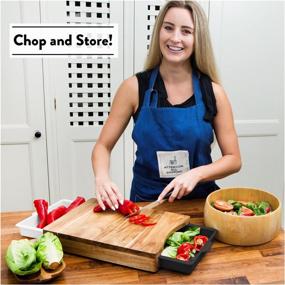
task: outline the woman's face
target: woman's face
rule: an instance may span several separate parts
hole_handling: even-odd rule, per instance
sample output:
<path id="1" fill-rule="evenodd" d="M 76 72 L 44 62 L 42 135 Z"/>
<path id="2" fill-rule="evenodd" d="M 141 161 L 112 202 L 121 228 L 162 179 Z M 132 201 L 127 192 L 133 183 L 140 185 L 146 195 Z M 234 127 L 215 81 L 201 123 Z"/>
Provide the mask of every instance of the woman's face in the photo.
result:
<path id="1" fill-rule="evenodd" d="M 194 46 L 194 25 L 191 13 L 186 9 L 173 7 L 168 10 L 165 16 L 160 32 L 159 41 L 160 45 L 160 49 L 163 55 L 163 59 L 171 63 L 182 63 L 188 60 L 193 52 Z"/>

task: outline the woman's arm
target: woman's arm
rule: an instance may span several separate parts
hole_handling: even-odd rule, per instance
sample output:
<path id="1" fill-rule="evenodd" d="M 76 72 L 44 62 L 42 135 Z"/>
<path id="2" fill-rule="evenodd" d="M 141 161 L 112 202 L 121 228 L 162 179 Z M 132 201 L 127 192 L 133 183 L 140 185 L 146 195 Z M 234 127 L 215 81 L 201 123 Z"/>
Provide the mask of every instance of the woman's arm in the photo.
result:
<path id="1" fill-rule="evenodd" d="M 216 100 L 217 108 L 217 114 L 214 119 L 213 125 L 218 144 L 221 151 L 222 157 L 216 161 L 210 164 L 197 167 L 189 171 L 178 176 L 169 183 L 162 192 L 157 200 L 162 200 L 165 195 L 172 189 L 174 189 L 169 199 L 170 202 L 174 201 L 175 197 L 179 199 L 190 193 L 199 182 L 203 182 L 210 181 L 222 178 L 239 171 L 241 167 L 241 159 L 237 136 L 235 129 L 232 111 L 230 103 L 224 90 L 220 85 L 213 83 L 213 88 Z"/>
<path id="2" fill-rule="evenodd" d="M 111 180 L 109 176 L 110 155 L 114 146 L 124 131 L 138 103 L 138 83 L 136 77 L 133 76 L 123 82 L 119 88 L 114 98 L 109 116 L 104 125 L 97 141 L 93 149 L 92 156 L 92 163 L 96 186 L 96 194 L 99 205 L 105 210 L 105 207 L 103 201 L 106 201 L 109 206 L 114 210 L 118 207 L 118 200 L 122 203 L 123 201 L 123 197 L 118 188 Z"/>

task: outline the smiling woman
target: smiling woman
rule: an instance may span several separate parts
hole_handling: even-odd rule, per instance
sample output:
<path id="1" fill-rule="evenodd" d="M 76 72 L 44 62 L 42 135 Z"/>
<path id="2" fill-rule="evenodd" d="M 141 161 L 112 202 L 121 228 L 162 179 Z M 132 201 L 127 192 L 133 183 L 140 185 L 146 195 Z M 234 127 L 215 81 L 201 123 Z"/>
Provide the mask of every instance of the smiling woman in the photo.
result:
<path id="1" fill-rule="evenodd" d="M 162 9 L 157 17 L 153 32 L 149 53 L 145 65 L 145 70 L 125 80 L 121 85 L 114 99 L 111 111 L 93 151 L 92 158 L 93 169 L 96 177 L 96 195 L 101 208 L 105 209 L 104 202 L 115 210 L 123 200 L 122 194 L 118 188 L 112 181 L 109 175 L 109 163 L 111 151 L 133 116 L 135 122 L 132 137 L 137 146 L 136 159 L 133 169 L 133 179 L 130 200 L 135 201 L 145 201 L 162 200 L 171 190 L 170 203 L 175 199 L 182 199 L 202 198 L 219 188 L 214 181 L 239 171 L 241 165 L 241 161 L 237 137 L 234 126 L 231 107 L 224 89 L 220 86 L 217 73 L 207 25 L 207 19 L 203 10 L 196 1 L 169 1 Z M 215 133 L 222 155 L 217 161 L 212 162 L 211 153 L 212 141 Z"/>

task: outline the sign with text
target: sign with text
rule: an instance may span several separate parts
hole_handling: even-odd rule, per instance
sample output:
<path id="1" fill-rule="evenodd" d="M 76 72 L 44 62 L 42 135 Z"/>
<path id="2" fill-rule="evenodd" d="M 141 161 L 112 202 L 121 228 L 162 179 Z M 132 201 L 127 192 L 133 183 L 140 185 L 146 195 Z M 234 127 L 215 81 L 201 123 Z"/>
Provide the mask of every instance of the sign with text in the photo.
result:
<path id="1" fill-rule="evenodd" d="M 94 25 L 80 24 L 10 24 L 10 57 L 64 57 L 75 56 L 108 57 L 113 58 L 118 56 L 118 24 L 98 24 Z"/>

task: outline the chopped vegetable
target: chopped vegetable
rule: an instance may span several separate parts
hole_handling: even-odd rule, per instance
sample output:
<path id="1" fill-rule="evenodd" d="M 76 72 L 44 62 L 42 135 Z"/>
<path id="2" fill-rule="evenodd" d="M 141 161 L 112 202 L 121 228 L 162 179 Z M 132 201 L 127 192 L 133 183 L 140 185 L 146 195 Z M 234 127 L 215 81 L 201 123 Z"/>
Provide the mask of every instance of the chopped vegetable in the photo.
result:
<path id="1" fill-rule="evenodd" d="M 129 218 L 129 222 L 135 224 L 146 226 L 151 226 L 157 224 L 155 223 L 149 222 L 150 217 L 143 214 L 139 214 L 135 215 Z"/>
<path id="2" fill-rule="evenodd" d="M 232 215 L 247 216 L 264 215 L 272 211 L 271 207 L 269 203 L 265 201 L 257 202 L 248 202 L 242 201 L 228 200 L 227 202 L 222 200 L 218 200 L 216 201 L 211 203 L 212 206 L 219 210 L 223 211 Z M 223 205 L 221 204 L 225 205 L 226 203 L 230 204 L 233 208 L 234 209 L 229 210 L 219 206 L 218 204 Z"/>
<path id="3" fill-rule="evenodd" d="M 42 199 L 37 199 L 35 200 L 34 201 L 34 205 L 36 209 L 39 219 L 40 222 L 39 223 L 37 226 L 37 228 L 44 228 L 47 224 L 48 206 L 48 202 L 46 200 Z"/>
<path id="4" fill-rule="evenodd" d="M 196 251 L 200 251 L 201 248 L 205 245 L 208 240 L 209 239 L 205 236 L 201 235 L 198 235 L 194 237 L 194 246 L 196 250 Z"/>
<path id="5" fill-rule="evenodd" d="M 200 251 L 201 248 L 205 245 L 208 240 L 206 236 L 200 234 L 200 227 L 190 227 L 184 232 L 175 232 L 167 239 L 166 244 L 170 246 L 165 247 L 161 254 L 162 256 L 166 256 L 171 258 L 175 258 L 184 261 L 188 261 L 190 258 L 195 256 L 196 252 Z"/>
<path id="6" fill-rule="evenodd" d="M 230 211 L 234 208 L 232 204 L 228 202 L 221 200 L 216 200 L 214 203 L 214 207 L 219 210 L 224 211 Z"/>
<path id="7" fill-rule="evenodd" d="M 35 273 L 39 271 L 41 267 L 41 261 L 37 260 L 36 253 L 35 249 L 30 241 L 26 239 L 20 240 L 13 240 L 8 247 L 5 258 L 7 265 L 12 272 L 18 275 L 22 276 L 31 274 Z"/>
<path id="8" fill-rule="evenodd" d="M 134 215 L 140 212 L 140 207 L 136 204 L 133 202 L 129 200 L 124 200 L 124 203 L 119 205 L 118 211 L 122 214 L 126 216 L 129 215 Z"/>
<path id="9" fill-rule="evenodd" d="M 66 213 L 67 209 L 65 206 L 62 205 L 58 207 L 50 212 L 47 217 L 47 224 L 50 224 L 51 223 L 62 216 Z"/>
<path id="10" fill-rule="evenodd" d="M 43 265 L 46 269 L 50 269 L 54 270 L 55 269 L 61 264 L 63 257 L 63 251 L 61 243 L 58 237 L 50 232 L 47 232 L 41 236 L 36 242 L 34 246 L 37 250 L 36 254 L 37 258 L 41 261 Z"/>
<path id="11" fill-rule="evenodd" d="M 66 211 L 67 212 L 68 212 L 77 207 L 83 203 L 85 202 L 85 198 L 81 197 L 82 196 L 77 196 L 77 197 L 68 207 Z"/>
<path id="12" fill-rule="evenodd" d="M 162 256 L 164 256 L 172 258 L 176 258 L 177 252 L 177 247 L 172 246 L 168 246 L 164 248 L 164 249 L 161 253 Z"/>

